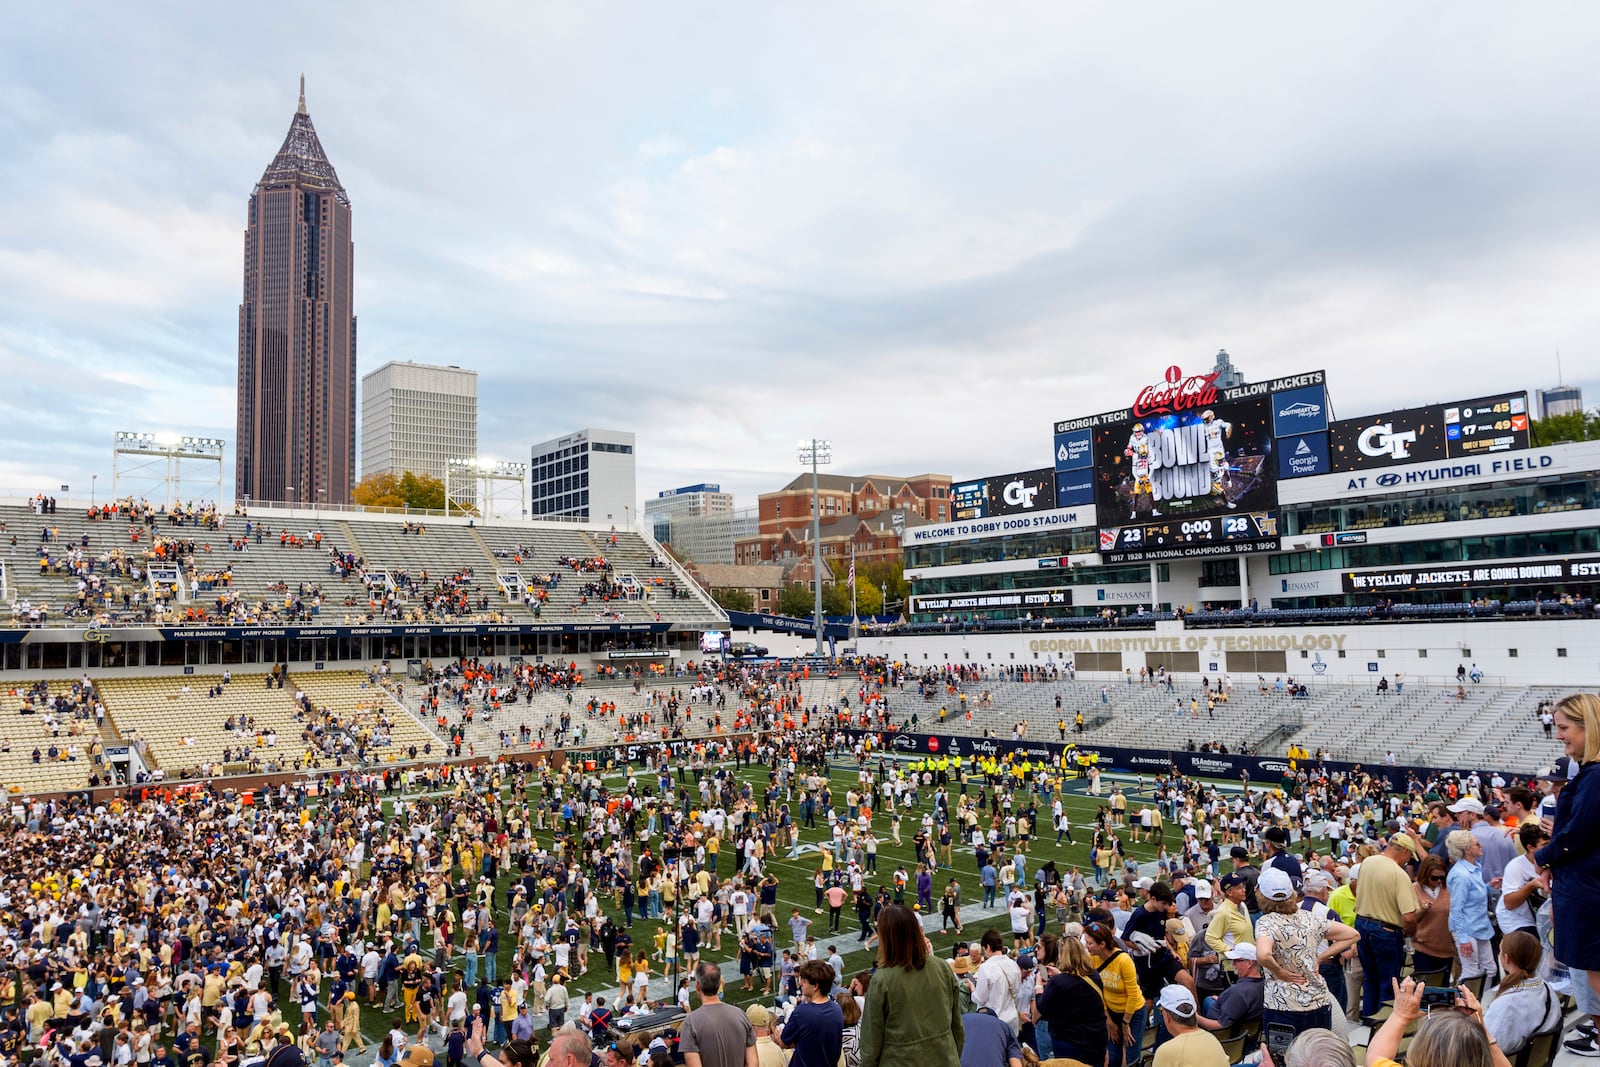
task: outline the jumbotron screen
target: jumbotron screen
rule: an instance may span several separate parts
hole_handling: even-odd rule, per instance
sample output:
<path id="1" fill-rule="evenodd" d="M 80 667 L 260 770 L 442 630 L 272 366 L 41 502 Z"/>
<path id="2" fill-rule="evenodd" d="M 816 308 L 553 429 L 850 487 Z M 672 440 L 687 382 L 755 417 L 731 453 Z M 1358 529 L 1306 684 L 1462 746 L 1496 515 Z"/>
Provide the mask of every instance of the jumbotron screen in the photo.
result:
<path id="1" fill-rule="evenodd" d="M 1273 414 L 1270 394 L 1230 400 L 1213 390 L 1151 406 L 1166 408 L 1124 421 L 1104 423 L 1094 430 L 1095 494 L 1102 557 L 1111 562 L 1277 550 L 1277 466 L 1273 456 Z"/>

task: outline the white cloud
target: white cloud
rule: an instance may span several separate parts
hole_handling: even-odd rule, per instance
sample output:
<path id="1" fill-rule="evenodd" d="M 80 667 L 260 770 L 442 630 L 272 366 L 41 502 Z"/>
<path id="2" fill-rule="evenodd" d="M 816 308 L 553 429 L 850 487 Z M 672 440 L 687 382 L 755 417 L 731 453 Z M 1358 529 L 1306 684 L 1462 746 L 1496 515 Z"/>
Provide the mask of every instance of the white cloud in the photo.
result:
<path id="1" fill-rule="evenodd" d="M 796 436 L 832 436 L 843 472 L 917 467 L 964 475 L 1043 464 L 1051 419 L 1111 407 L 1168 362 L 1199 366 L 1225 346 L 1252 377 L 1326 366 L 1337 410 L 1351 413 L 1550 382 L 1555 348 L 1596 394 L 1592 283 L 1600 252 L 1591 123 L 1600 85 L 1589 47 L 1600 13 L 1572 4 L 1537 19 L 1484 5 L 1453 10 L 1447 33 L 1432 13 L 1366 4 L 1316 14 L 1260 3 L 1223 11 L 901 4 L 671 9 L 634 5 L 485 4 L 453 16 L 403 3 L 220 12 L 178 0 L 147 10 L 65 2 L 17 11 L 0 46 L 0 362 L 16 387 L 0 406 L 37 414 L 50 441 L 18 445 L 40 473 L 102 466 L 106 447 L 43 408 L 73 388 L 102 425 L 186 424 L 229 436 L 245 201 L 290 121 L 295 75 L 307 71 L 310 112 L 354 202 L 362 368 L 396 357 L 459 363 L 479 369 L 486 452 L 519 456 L 528 442 L 574 426 L 624 424 L 640 433 L 641 492 L 712 479 L 746 496 L 789 478 Z"/>

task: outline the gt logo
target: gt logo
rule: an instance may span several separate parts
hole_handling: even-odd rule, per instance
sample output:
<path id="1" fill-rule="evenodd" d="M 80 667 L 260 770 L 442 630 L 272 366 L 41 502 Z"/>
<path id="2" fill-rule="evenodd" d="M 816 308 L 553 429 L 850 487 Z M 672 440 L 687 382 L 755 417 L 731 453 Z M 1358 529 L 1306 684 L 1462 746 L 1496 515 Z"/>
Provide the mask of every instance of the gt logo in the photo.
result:
<path id="1" fill-rule="evenodd" d="M 1398 433 L 1392 432 L 1392 424 L 1385 423 L 1369 427 L 1362 432 L 1358 439 L 1358 447 L 1363 454 L 1372 457 L 1388 456 L 1395 459 L 1409 458 L 1410 453 L 1407 446 L 1416 442 L 1417 435 L 1415 431 L 1405 431 Z"/>
<path id="2" fill-rule="evenodd" d="M 1019 479 L 1006 484 L 1002 494 L 1004 501 L 1008 504 L 1025 508 L 1031 508 L 1035 498 L 1039 491 L 1039 487 L 1031 487 Z"/>

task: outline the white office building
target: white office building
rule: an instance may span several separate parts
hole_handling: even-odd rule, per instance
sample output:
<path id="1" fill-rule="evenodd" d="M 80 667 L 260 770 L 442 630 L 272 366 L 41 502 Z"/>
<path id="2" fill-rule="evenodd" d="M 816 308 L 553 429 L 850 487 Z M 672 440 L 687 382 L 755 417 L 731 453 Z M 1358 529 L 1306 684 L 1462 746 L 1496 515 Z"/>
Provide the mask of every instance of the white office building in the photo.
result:
<path id="1" fill-rule="evenodd" d="M 361 475 L 413 472 L 446 480 L 448 460 L 476 458 L 478 445 L 477 414 L 477 372 L 454 366 L 439 366 L 392 360 L 361 378 Z"/>
<path id="2" fill-rule="evenodd" d="M 644 504 L 646 525 L 656 540 L 671 547 L 680 557 L 701 564 L 733 564 L 735 541 L 755 536 L 759 526 L 756 508 L 735 511 L 733 495 L 721 491 L 720 484 L 698 483 L 660 492 Z"/>
<path id="3" fill-rule="evenodd" d="M 529 515 L 535 519 L 566 518 L 600 524 L 631 525 L 636 519 L 635 435 L 630 432 L 601 429 L 583 429 L 532 446 L 529 479 Z"/>

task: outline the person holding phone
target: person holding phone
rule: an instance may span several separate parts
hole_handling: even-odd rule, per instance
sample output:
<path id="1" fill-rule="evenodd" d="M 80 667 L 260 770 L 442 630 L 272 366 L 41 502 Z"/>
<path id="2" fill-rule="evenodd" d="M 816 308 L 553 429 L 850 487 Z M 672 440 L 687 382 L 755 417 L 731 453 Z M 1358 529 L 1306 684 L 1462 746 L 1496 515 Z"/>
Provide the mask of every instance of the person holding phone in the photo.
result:
<path id="1" fill-rule="evenodd" d="M 1425 986 L 1409 977 L 1393 982 L 1393 1012 L 1370 1041 L 1364 1067 L 1398 1067 L 1396 1061 L 1402 1039 L 1413 1022 L 1423 1019 L 1406 1052 L 1406 1067 L 1510 1067 L 1509 1060 L 1485 1025 L 1483 1010 L 1476 997 L 1465 986 L 1457 987 L 1454 996 L 1429 1004 L 1432 1010 L 1424 1011 Z"/>

